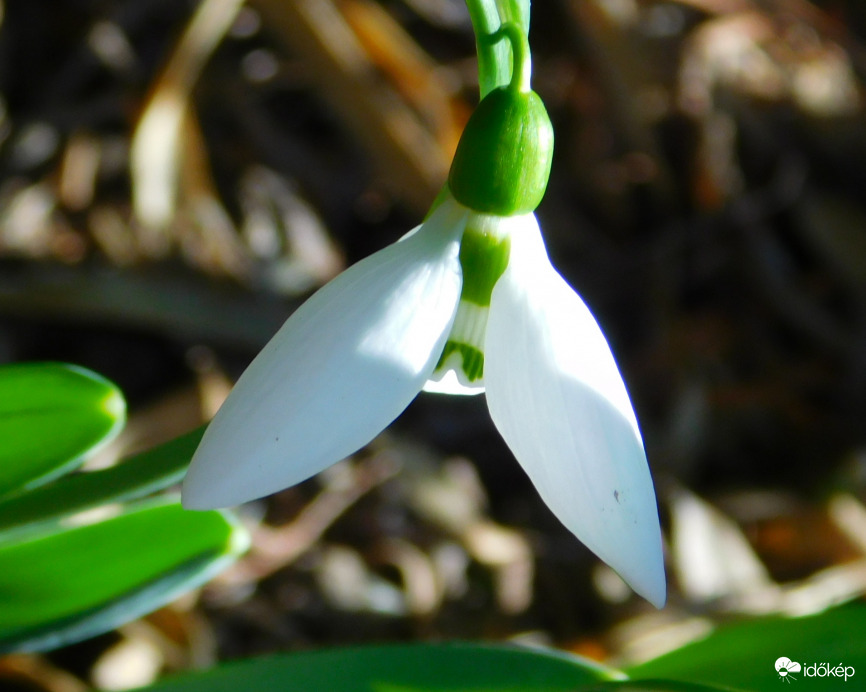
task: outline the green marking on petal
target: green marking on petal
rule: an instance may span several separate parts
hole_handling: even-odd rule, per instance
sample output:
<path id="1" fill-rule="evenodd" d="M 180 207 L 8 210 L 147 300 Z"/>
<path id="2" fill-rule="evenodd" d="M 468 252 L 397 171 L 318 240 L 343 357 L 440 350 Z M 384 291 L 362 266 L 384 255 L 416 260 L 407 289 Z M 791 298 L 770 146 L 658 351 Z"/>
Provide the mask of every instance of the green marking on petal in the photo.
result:
<path id="1" fill-rule="evenodd" d="M 442 355 L 437 365 L 437 369 L 444 367 L 447 361 L 453 353 L 458 353 L 462 360 L 462 372 L 470 383 L 475 383 L 481 380 L 483 376 L 484 354 L 478 349 L 470 345 L 449 340 L 444 347 Z"/>
<path id="2" fill-rule="evenodd" d="M 483 376 L 484 358 L 483 347 L 489 308 L 461 299 L 450 334 L 433 374 L 433 379 L 437 380 L 450 370 L 454 371 L 459 381 L 468 386 L 480 385 Z"/>
<path id="3" fill-rule="evenodd" d="M 448 339 L 428 384 L 442 382 L 452 373 L 460 387 L 478 390 L 483 386 L 485 336 L 491 298 L 494 287 L 508 265 L 511 245 L 511 234 L 522 230 L 528 216 L 505 217 L 494 215 L 473 213 L 469 215 L 461 243 L 459 257 L 463 275 L 461 296 Z M 447 391 L 433 387 L 427 391 Z"/>
<path id="4" fill-rule="evenodd" d="M 463 272 L 463 283 L 461 300 L 470 302 L 480 306 L 489 306 L 492 293 L 495 284 L 507 267 L 510 251 L 510 239 L 496 233 L 498 229 L 497 217 L 472 216 L 462 239 L 459 258 Z"/>

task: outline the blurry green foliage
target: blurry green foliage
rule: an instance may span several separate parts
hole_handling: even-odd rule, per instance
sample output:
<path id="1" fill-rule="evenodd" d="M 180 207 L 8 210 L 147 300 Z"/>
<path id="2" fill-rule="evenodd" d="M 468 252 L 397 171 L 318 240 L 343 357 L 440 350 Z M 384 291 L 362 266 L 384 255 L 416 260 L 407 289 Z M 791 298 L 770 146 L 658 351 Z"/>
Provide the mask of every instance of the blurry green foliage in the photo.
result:
<path id="1" fill-rule="evenodd" d="M 249 540 L 243 528 L 226 512 L 185 512 L 173 496 L 162 496 L 131 504 L 119 504 L 157 492 L 179 481 L 201 434 L 199 430 L 108 469 L 63 476 L 112 439 L 124 425 L 126 405 L 121 393 L 113 384 L 95 374 L 74 366 L 50 363 L 11 365 L 0 368 L 0 643 L 0 652 L 49 649 L 101 633 L 162 606 L 185 590 L 204 582 L 244 550 Z"/>

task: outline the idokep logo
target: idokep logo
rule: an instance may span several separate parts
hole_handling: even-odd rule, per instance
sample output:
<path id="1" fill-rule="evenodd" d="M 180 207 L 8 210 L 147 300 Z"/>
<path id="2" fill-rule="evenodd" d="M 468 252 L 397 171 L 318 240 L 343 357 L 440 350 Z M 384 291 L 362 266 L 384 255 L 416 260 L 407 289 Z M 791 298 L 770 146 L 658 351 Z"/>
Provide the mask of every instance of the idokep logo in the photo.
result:
<path id="1" fill-rule="evenodd" d="M 856 674 L 853 666 L 848 666 L 841 663 L 833 665 L 828 662 L 804 664 L 793 661 L 786 657 L 780 657 L 775 662 L 774 667 L 780 679 L 785 682 L 790 682 L 798 679 L 798 674 L 803 673 L 799 677 L 811 678 L 834 679 L 845 682 Z"/>

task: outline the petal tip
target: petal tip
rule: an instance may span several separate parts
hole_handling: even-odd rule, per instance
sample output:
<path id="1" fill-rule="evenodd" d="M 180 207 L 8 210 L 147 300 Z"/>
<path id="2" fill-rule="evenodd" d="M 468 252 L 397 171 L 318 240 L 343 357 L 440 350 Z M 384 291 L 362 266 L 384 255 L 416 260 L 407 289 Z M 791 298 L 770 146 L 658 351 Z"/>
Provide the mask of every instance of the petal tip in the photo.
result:
<path id="1" fill-rule="evenodd" d="M 660 568 L 652 570 L 654 572 L 643 579 L 643 583 L 632 585 L 636 593 L 644 598 L 657 609 L 663 609 L 666 603 L 667 597 L 666 579 L 663 566 L 658 566 Z"/>
<path id="2" fill-rule="evenodd" d="M 181 504 L 185 509 L 202 511 L 232 507 L 252 499 L 248 485 L 242 478 L 237 478 L 220 463 L 221 457 L 213 457 L 202 443 L 194 455 L 182 484 L 181 493 Z"/>
<path id="3" fill-rule="evenodd" d="M 614 568 L 633 591 L 659 609 L 663 608 L 666 602 L 667 594 L 666 578 L 660 533 L 657 541 L 644 539 L 637 544 L 633 543 L 624 555 L 611 554 L 609 550 L 599 556 Z"/>
<path id="4" fill-rule="evenodd" d="M 232 505 L 228 503 L 222 503 L 216 498 L 208 484 L 203 482 L 195 476 L 190 477 L 189 473 L 183 482 L 181 492 L 181 503 L 184 509 L 198 511 L 202 511 L 225 508 Z"/>
<path id="5" fill-rule="evenodd" d="M 198 482 L 188 483 L 184 482 L 181 493 L 181 503 L 184 509 L 202 511 L 231 508 L 257 498 L 240 496 L 235 489 L 210 485 L 204 486 Z"/>

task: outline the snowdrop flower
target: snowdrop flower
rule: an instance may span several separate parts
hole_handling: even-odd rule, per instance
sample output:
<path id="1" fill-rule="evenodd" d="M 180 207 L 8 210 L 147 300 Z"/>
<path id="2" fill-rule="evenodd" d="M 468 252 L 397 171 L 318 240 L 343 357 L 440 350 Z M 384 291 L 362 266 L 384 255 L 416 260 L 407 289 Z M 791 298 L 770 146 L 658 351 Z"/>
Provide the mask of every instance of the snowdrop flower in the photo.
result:
<path id="1" fill-rule="evenodd" d="M 660 608 L 665 600 L 665 581 L 656 501 L 636 417 L 610 349 L 589 309 L 550 264 L 534 213 L 546 186 L 552 151 L 552 130 L 544 106 L 533 91 L 512 84 L 489 93 L 470 120 L 454 158 L 447 193 L 425 222 L 401 240 L 356 264 L 319 290 L 293 314 L 244 373 L 206 431 L 183 484 L 183 503 L 193 509 L 224 507 L 261 497 L 298 483 L 365 446 L 398 416 L 422 389 L 452 393 L 485 393 L 496 427 L 552 511 L 582 541 L 648 600 Z"/>

